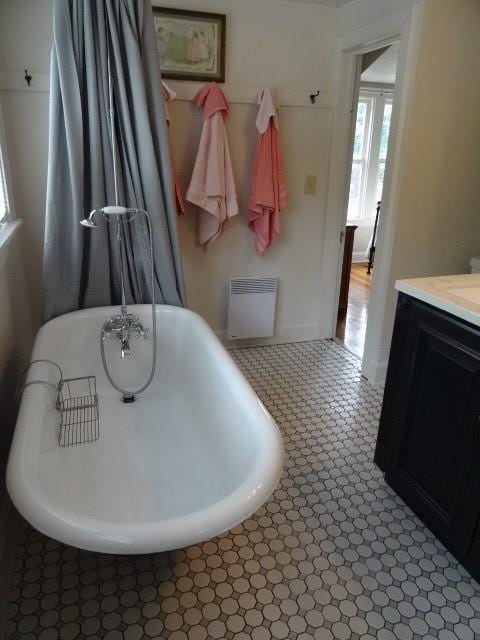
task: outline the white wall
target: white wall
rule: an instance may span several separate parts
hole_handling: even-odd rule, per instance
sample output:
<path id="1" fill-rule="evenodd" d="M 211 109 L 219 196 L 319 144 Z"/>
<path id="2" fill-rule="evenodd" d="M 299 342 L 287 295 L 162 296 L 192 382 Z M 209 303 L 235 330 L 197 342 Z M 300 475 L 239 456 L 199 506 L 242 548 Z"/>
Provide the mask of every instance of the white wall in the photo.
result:
<path id="1" fill-rule="evenodd" d="M 228 129 L 241 212 L 227 227 L 223 236 L 206 252 L 195 245 L 196 212 L 191 209 L 179 225 L 189 306 L 203 315 L 218 333 L 225 329 L 226 285 L 230 277 L 242 275 L 278 275 L 280 279 L 277 332 L 280 339 L 305 339 L 319 336 L 319 322 L 324 311 L 319 295 L 319 286 L 336 78 L 336 39 L 338 10 L 295 3 L 264 0 L 161 0 L 160 5 L 227 13 L 227 60 L 225 93 L 232 101 Z M 44 91 L 11 90 L 3 92 L 8 141 L 12 150 L 15 195 L 20 216 L 25 218 L 27 273 L 36 323 L 40 318 L 41 290 L 40 284 L 47 152 L 48 94 Z M 254 102 L 258 88 L 269 84 L 276 89 L 284 106 L 280 112 L 281 135 L 290 203 L 282 214 L 282 233 L 280 242 L 261 257 L 255 255 L 252 235 L 246 224 L 246 205 L 255 137 L 254 121 L 256 113 Z M 23 88 L 20 75 L 27 67 L 37 81 L 37 88 L 46 87 L 51 39 L 51 0 L 8 0 L 0 3 L 0 82 L 5 69 L 3 87 Z M 187 186 L 200 131 L 200 115 L 188 100 L 178 100 L 170 107 L 175 158 L 183 186 Z M 317 175 L 317 191 L 313 197 L 302 194 L 306 174 Z M 181 97 L 190 99 L 199 85 L 182 82 L 173 84 Z M 311 106 L 308 95 L 318 89 L 322 92 L 316 108 Z"/>
<path id="2" fill-rule="evenodd" d="M 21 238 L 22 228 L 12 240 L 6 251 L 4 247 L 0 253 L 0 402 L 1 411 L 0 430 L 0 463 L 5 462 L 7 458 L 10 441 L 16 415 L 16 397 L 15 392 L 18 376 L 22 367 L 28 362 L 32 344 L 32 325 L 30 307 L 28 298 L 21 246 Z M 5 252 L 9 253 L 4 263 Z"/>
<path id="3" fill-rule="evenodd" d="M 196 211 L 190 207 L 186 219 L 179 222 L 189 306 L 203 315 L 217 332 L 221 333 L 225 328 L 228 278 L 236 276 L 279 275 L 280 282 L 276 337 L 282 340 L 315 338 L 319 336 L 319 319 L 322 313 L 319 288 L 321 254 L 329 164 L 335 84 L 336 77 L 335 40 L 338 11 L 299 4 L 250 0 L 214 0 L 203 3 L 180 0 L 167 0 L 161 5 L 225 12 L 228 17 L 228 48 L 225 93 L 232 101 L 227 125 L 240 205 L 240 214 L 228 224 L 222 237 L 206 251 L 196 245 Z M 258 89 L 269 83 L 278 91 L 280 100 L 294 106 L 283 106 L 280 112 L 280 131 L 290 204 L 282 213 L 282 234 L 279 242 L 260 257 L 255 254 L 252 235 L 247 226 L 247 199 L 256 134 L 254 123 L 256 115 L 255 99 Z M 170 107 L 175 160 L 180 171 L 183 187 L 187 186 L 200 133 L 201 115 L 190 102 L 176 101 Z M 303 195 L 306 174 L 317 174 L 317 193 L 313 196 Z M 318 108 L 311 108 L 308 95 L 318 88 L 325 94 Z M 185 83 L 171 83 L 181 95 L 185 95 Z"/>
<path id="4" fill-rule="evenodd" d="M 51 0 L 5 0 L 0 3 L 0 88 L 10 160 L 14 197 L 18 216 L 24 220 L 22 231 L 27 279 L 35 325 L 40 324 L 42 255 L 45 203 L 48 140 L 48 93 L 43 89 L 47 86 L 51 41 Z M 31 89 L 28 89 L 22 78 L 25 67 L 33 77 Z"/>
<path id="5" fill-rule="evenodd" d="M 354 240 L 352 262 L 366 262 L 367 249 L 369 245 L 372 236 L 373 230 L 373 226 L 367 225 L 359 225 L 355 232 Z M 355 224 L 353 221 L 351 224 Z"/>

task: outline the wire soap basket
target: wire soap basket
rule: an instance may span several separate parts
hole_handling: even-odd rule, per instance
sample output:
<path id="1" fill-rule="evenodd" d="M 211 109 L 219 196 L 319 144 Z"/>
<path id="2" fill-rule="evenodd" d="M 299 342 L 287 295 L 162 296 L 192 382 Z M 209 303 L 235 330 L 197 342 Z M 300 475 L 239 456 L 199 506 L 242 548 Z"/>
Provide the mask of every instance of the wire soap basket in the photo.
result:
<path id="1" fill-rule="evenodd" d="M 55 362 L 44 359 L 38 359 L 31 362 L 22 372 L 19 382 L 19 388 L 21 392 L 28 386 L 36 384 L 42 384 L 53 388 L 56 394 L 55 407 L 59 415 L 58 442 L 59 447 L 69 447 L 97 441 L 99 437 L 99 415 L 98 396 L 96 390 L 96 376 L 90 376 L 65 379 L 61 369 Z M 24 382 L 27 373 L 31 366 L 41 362 L 47 363 L 57 368 L 60 377 L 57 385 L 42 379 L 35 379 Z"/>

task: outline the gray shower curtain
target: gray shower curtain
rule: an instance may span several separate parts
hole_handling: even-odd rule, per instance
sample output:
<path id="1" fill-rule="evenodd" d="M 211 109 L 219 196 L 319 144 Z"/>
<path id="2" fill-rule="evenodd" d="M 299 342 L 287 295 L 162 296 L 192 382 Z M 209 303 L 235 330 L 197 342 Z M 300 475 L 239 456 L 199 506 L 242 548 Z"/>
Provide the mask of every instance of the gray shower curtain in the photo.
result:
<path id="1" fill-rule="evenodd" d="M 152 219 L 155 251 L 156 302 L 180 306 L 185 303 L 181 258 L 178 243 L 166 122 L 150 0 L 53 0 L 54 40 L 51 63 L 50 128 L 44 257 L 44 320 L 80 308 L 120 303 L 119 260 L 115 225 L 102 219 L 97 230 L 84 229 L 79 223 L 91 210 L 115 203 L 107 67 L 107 46 L 109 50 L 113 90 L 120 204 L 147 209 Z M 137 216 L 136 222 L 126 226 L 126 303 L 150 302 L 150 271 L 146 226 L 141 216 Z"/>

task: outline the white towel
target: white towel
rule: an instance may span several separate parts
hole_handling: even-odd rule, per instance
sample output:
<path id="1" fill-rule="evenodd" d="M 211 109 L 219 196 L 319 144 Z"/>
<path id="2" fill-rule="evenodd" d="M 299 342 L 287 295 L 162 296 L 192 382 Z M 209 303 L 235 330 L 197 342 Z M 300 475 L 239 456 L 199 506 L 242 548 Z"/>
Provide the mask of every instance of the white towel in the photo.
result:
<path id="1" fill-rule="evenodd" d="M 265 133 L 268 128 L 271 116 L 273 117 L 273 121 L 276 128 L 278 131 L 278 120 L 277 115 L 278 109 L 271 89 L 268 86 L 260 91 L 257 103 L 259 106 L 256 122 L 257 129 L 261 134 Z"/>

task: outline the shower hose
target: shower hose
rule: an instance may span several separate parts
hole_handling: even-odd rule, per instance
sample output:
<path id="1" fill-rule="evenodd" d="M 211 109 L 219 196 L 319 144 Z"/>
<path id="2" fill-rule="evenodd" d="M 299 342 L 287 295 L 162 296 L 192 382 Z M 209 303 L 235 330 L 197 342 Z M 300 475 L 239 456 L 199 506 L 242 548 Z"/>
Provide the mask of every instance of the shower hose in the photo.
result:
<path id="1" fill-rule="evenodd" d="M 150 250 L 151 282 L 151 298 L 152 328 L 153 345 L 152 352 L 152 363 L 149 376 L 145 384 L 136 390 L 125 390 L 115 383 L 109 370 L 106 358 L 104 344 L 105 340 L 102 334 L 100 336 L 101 356 L 105 373 L 109 382 L 117 391 L 123 395 L 124 402 L 132 402 L 136 395 L 140 394 L 148 388 L 152 381 L 155 374 L 157 354 L 157 327 L 156 316 L 155 293 L 154 257 L 153 236 L 152 228 L 150 218 L 147 212 L 141 208 L 136 211 L 142 213 L 146 217 L 148 231 Z M 121 257 L 122 285 L 122 290 L 124 286 L 123 279 L 123 261 Z M 129 222 L 133 221 L 133 218 L 127 221 Z M 122 225 L 123 221 L 117 224 Z M 123 251 L 121 246 L 120 251 Z"/>

